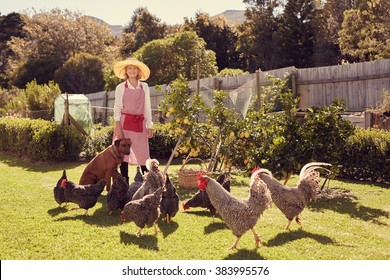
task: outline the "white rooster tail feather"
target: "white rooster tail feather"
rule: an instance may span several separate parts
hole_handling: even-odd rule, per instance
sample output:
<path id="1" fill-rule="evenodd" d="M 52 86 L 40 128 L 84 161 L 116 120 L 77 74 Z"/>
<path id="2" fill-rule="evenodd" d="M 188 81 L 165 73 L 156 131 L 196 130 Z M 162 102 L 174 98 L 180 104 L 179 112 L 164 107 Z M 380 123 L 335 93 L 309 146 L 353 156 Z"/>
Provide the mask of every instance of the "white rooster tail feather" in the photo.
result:
<path id="1" fill-rule="evenodd" d="M 304 180 L 308 174 L 317 169 L 321 169 L 326 171 L 331 174 L 331 170 L 325 167 L 329 167 L 332 166 L 331 164 L 323 162 L 312 162 L 303 166 L 303 167 L 300 172 L 299 176 L 299 180 Z"/>

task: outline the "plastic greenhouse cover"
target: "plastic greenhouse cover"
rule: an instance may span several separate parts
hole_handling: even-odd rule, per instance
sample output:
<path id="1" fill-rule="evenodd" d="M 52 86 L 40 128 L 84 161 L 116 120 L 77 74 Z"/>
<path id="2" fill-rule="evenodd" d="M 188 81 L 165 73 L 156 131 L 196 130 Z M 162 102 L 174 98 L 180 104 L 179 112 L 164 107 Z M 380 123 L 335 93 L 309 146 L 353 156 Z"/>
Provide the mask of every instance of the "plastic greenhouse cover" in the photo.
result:
<path id="1" fill-rule="evenodd" d="M 68 94 L 69 106 L 69 112 L 72 117 L 77 121 L 77 123 L 81 125 L 87 133 L 90 133 L 92 128 L 92 121 L 91 104 L 88 98 L 83 94 Z M 57 123 L 61 123 L 63 118 L 65 105 L 66 94 L 61 94 L 56 98 L 55 103 L 55 120 Z"/>

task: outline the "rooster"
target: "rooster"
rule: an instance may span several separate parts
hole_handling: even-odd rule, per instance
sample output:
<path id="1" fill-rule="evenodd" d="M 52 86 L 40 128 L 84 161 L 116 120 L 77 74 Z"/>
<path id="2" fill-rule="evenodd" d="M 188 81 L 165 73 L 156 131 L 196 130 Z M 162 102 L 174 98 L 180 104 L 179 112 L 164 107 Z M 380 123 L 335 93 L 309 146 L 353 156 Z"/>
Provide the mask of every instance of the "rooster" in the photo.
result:
<path id="1" fill-rule="evenodd" d="M 133 200 L 129 202 L 125 205 L 123 210 L 120 215 L 121 220 L 124 222 L 129 222 L 133 221 L 140 228 L 136 234 L 138 236 L 142 235 L 142 231 L 145 226 L 149 227 L 154 226 L 155 235 L 157 235 L 158 231 L 156 223 L 160 215 L 160 205 L 162 197 L 162 193 L 165 189 L 163 187 L 159 187 L 154 193 L 146 195 L 139 199 Z"/>
<path id="2" fill-rule="evenodd" d="M 159 170 L 159 163 L 157 159 L 148 159 L 146 162 L 146 166 L 149 171 L 148 171 L 146 175 L 144 175 L 144 181 L 140 188 L 136 191 L 132 198 L 132 200 L 140 199 L 141 198 L 146 195 L 150 194 L 154 192 L 159 188 L 163 188 L 165 183 L 165 176 L 162 171 Z"/>
<path id="3" fill-rule="evenodd" d="M 129 200 L 126 202 L 131 201 L 135 193 L 140 187 L 143 184 L 144 180 L 144 179 L 140 171 L 140 167 L 138 166 L 137 165 L 136 173 L 134 177 L 134 181 L 129 185 L 127 196 Z"/>
<path id="4" fill-rule="evenodd" d="M 274 178 L 269 170 L 265 169 L 258 169 L 261 178 L 266 184 L 271 193 L 272 199 L 275 205 L 278 207 L 288 220 L 288 223 L 284 230 L 289 230 L 293 218 L 301 227 L 302 223 L 299 216 L 310 201 L 316 198 L 316 193 L 319 186 L 320 179 L 320 175 L 317 169 L 323 169 L 330 173 L 331 171 L 325 167 L 331 167 L 330 163 L 314 162 L 304 165 L 300 172 L 299 181 L 296 187 L 289 187 L 284 185 Z"/>
<path id="5" fill-rule="evenodd" d="M 98 198 L 101 194 L 103 192 L 106 182 L 103 178 L 97 183 L 93 184 L 81 185 L 77 185 L 73 182 L 66 179 L 62 179 L 61 185 L 64 190 L 65 198 L 70 202 L 76 203 L 80 207 L 76 208 L 72 208 L 72 210 L 81 209 L 86 209 L 85 214 L 87 214 L 88 210 L 96 205 Z"/>
<path id="6" fill-rule="evenodd" d="M 172 184 L 169 178 L 168 174 L 166 174 L 165 189 L 167 190 L 162 193 L 162 200 L 160 206 L 161 214 L 166 217 L 166 222 L 169 224 L 172 218 L 175 216 L 179 209 L 179 195 L 177 194 L 175 186 Z"/>
<path id="7" fill-rule="evenodd" d="M 212 204 L 220 215 L 222 219 L 228 226 L 236 237 L 236 239 L 230 249 L 235 249 L 242 235 L 250 229 L 254 235 L 256 248 L 260 245 L 261 241 L 259 236 L 256 232 L 254 228 L 258 220 L 262 214 L 271 204 L 271 195 L 265 183 L 261 179 L 259 175 L 259 171 L 256 171 L 251 174 L 249 197 L 246 199 L 239 199 L 235 197 L 226 190 L 216 181 L 204 175 L 200 174 L 198 176 L 198 188 L 203 191 L 206 191 Z"/>
<path id="8" fill-rule="evenodd" d="M 108 193 L 107 194 L 107 207 L 110 215 L 113 211 L 119 209 L 123 210 L 124 205 L 130 200 L 128 196 L 128 190 L 129 186 L 125 177 L 124 177 L 116 170 L 114 170 L 114 181 Z"/>
<path id="9" fill-rule="evenodd" d="M 55 202 L 56 201 L 59 205 L 60 207 L 62 203 L 68 204 L 67 203 L 68 201 L 65 196 L 64 189 L 61 184 L 64 179 L 67 179 L 66 172 L 65 168 L 61 177 L 57 182 L 53 189 Z"/>
<path id="10" fill-rule="evenodd" d="M 201 190 L 199 190 L 196 194 L 185 203 L 184 202 L 182 206 L 184 210 L 188 210 L 192 207 L 200 207 L 205 208 L 209 210 L 212 216 L 212 223 L 214 223 L 214 218 L 216 213 L 216 209 L 214 207 L 211 203 L 209 198 L 206 192 Z M 230 177 L 225 175 L 226 174 L 220 174 L 216 179 L 217 182 L 222 185 L 223 188 L 230 192 L 230 186 L 231 182 Z"/>

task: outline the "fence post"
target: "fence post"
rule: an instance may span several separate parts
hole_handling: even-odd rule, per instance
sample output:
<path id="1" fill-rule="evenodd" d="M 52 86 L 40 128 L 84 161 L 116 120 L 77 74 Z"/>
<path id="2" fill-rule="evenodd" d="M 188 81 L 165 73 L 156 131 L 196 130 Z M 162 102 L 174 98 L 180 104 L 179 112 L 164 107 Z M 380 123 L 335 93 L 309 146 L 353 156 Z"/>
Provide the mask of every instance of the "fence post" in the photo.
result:
<path id="1" fill-rule="evenodd" d="M 214 77 L 214 90 L 219 90 L 217 91 L 221 90 L 221 86 L 222 80 L 218 79 L 220 78 Z"/>
<path id="2" fill-rule="evenodd" d="M 261 70 L 259 69 L 257 70 L 256 71 L 256 89 L 257 97 L 256 110 L 259 111 L 261 107 Z"/>
<path id="3" fill-rule="evenodd" d="M 294 71 L 291 75 L 291 84 L 293 97 L 297 97 L 296 82 L 296 74 Z"/>
<path id="4" fill-rule="evenodd" d="M 69 110 L 69 103 L 68 94 L 66 91 L 65 95 L 66 97 L 64 103 L 64 107 L 63 124 L 66 125 L 70 125 Z"/>
<path id="5" fill-rule="evenodd" d="M 107 109 L 108 105 L 108 93 L 106 90 L 103 97 L 103 114 L 102 119 L 103 125 L 107 125 L 108 123 L 107 119 L 108 113 L 107 114 L 108 107 Z"/>

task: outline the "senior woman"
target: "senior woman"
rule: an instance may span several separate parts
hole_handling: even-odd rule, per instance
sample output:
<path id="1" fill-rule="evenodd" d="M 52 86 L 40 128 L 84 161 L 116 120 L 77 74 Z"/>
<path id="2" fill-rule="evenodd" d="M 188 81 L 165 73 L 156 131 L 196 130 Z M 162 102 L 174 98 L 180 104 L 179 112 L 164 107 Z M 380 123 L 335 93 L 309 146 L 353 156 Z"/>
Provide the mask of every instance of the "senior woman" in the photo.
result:
<path id="1" fill-rule="evenodd" d="M 115 125 L 113 141 L 119 138 L 130 138 L 132 143 L 130 155 L 126 156 L 120 166 L 121 173 L 129 183 L 128 169 L 128 165 L 140 165 L 143 174 L 147 169 L 145 163 L 150 158 L 148 138 L 153 137 L 152 124 L 152 114 L 149 87 L 144 81 L 148 79 L 150 75 L 150 69 L 143 63 L 135 58 L 129 58 L 125 60 L 117 62 L 114 66 L 114 72 L 116 76 L 124 80 L 124 81 L 117 85 L 115 92 L 114 111 L 114 115 Z"/>

